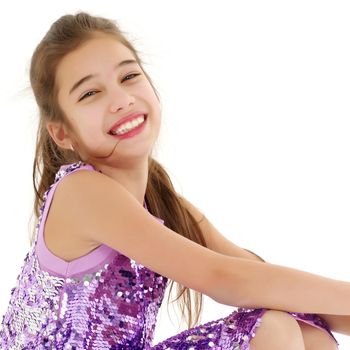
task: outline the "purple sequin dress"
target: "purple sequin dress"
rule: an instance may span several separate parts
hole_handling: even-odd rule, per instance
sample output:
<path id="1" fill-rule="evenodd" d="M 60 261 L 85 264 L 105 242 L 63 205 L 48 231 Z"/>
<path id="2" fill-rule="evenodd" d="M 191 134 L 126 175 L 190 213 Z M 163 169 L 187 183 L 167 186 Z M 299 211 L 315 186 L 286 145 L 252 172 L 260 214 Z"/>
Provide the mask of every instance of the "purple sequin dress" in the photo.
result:
<path id="1" fill-rule="evenodd" d="M 226 317 L 184 331 L 156 345 L 152 344 L 158 311 L 162 302 L 168 279 L 127 257 L 106 245 L 101 245 L 90 253 L 70 262 L 65 261 L 56 256 L 47 249 L 43 237 L 43 229 L 54 192 L 59 182 L 67 175 L 81 169 L 96 170 L 90 165 L 80 162 L 60 167 L 54 182 L 45 194 L 40 216 L 36 229 L 36 236 L 32 246 L 25 258 L 23 266 L 17 280 L 17 284 L 11 291 L 9 306 L 0 326 L 0 349 L 58 349 L 108 349 L 197 350 L 202 349 L 247 350 L 266 309 L 237 309 Z M 316 315 L 291 313 L 296 319 L 304 321 L 323 330 L 333 337 L 325 322 Z M 161 218 L 154 218 L 164 224 Z"/>

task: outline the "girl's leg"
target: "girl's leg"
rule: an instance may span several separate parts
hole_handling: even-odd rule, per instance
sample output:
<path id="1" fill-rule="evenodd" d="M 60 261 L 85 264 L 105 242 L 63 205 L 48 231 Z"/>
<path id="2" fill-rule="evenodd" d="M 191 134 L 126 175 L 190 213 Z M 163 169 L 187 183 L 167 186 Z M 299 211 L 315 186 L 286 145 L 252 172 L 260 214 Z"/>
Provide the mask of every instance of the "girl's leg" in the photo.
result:
<path id="1" fill-rule="evenodd" d="M 303 337 L 305 346 L 305 350 L 337 350 L 338 347 L 335 341 L 325 332 L 302 321 L 298 321 Z"/>
<path id="2" fill-rule="evenodd" d="M 261 320 L 261 324 L 257 329 L 255 337 L 252 340 L 250 344 L 250 350 L 293 350 L 310 350 L 305 348 L 302 331 L 297 321 L 289 314 L 281 311 L 271 310 L 267 310 L 264 314 Z M 318 350 L 322 350 L 322 348 L 318 348 Z"/>

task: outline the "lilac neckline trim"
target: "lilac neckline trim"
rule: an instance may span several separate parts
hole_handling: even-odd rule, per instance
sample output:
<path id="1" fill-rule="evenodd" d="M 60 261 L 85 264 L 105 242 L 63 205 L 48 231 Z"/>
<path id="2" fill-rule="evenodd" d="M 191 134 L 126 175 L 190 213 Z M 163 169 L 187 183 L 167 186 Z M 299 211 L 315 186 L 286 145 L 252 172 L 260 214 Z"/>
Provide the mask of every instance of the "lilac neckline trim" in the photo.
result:
<path id="1" fill-rule="evenodd" d="M 43 213 L 38 231 L 38 238 L 35 250 L 39 260 L 41 268 L 46 271 L 64 277 L 71 277 L 82 273 L 95 270 L 99 266 L 103 265 L 106 261 L 110 260 L 110 257 L 120 253 L 116 250 L 104 244 L 102 244 L 87 254 L 69 262 L 65 261 L 54 254 L 48 249 L 45 243 L 43 233 L 46 220 L 53 196 L 56 188 L 60 181 L 59 179 L 51 188 L 47 196 Z M 97 170 L 91 165 L 85 164 L 66 175 L 66 176 L 80 169 L 84 169 Z M 150 213 L 153 217 L 163 224 L 164 224 L 164 220 L 155 216 Z M 145 200 L 143 207 L 148 211 L 148 210 Z M 63 165 L 60 169 L 65 169 L 68 165 Z"/>

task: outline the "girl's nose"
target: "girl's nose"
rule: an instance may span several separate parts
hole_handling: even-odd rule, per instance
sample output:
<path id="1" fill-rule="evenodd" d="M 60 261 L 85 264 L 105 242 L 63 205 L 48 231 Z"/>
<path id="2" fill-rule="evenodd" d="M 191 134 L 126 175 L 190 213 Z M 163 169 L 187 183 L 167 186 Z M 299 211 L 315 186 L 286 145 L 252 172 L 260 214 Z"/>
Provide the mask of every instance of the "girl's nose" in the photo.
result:
<path id="1" fill-rule="evenodd" d="M 124 89 L 120 87 L 115 87 L 111 93 L 110 112 L 113 113 L 117 112 L 121 109 L 127 109 L 130 105 L 135 103 L 135 97 Z"/>

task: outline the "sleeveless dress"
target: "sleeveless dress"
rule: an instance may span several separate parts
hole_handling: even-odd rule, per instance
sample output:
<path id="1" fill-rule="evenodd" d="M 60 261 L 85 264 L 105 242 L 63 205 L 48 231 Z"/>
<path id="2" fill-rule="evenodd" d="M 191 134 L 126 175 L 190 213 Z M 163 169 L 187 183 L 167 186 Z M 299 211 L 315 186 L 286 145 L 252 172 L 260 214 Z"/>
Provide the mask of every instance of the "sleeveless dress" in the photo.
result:
<path id="1" fill-rule="evenodd" d="M 26 256 L 15 286 L 11 291 L 9 304 L 0 326 L 0 349 L 20 350 L 45 349 L 65 350 L 69 349 L 80 350 L 84 349 L 145 350 L 197 350 L 201 349 L 248 350 L 250 342 L 254 336 L 266 309 L 235 309 L 230 315 L 184 331 L 155 345 L 152 344 L 157 317 L 167 285 L 168 279 L 140 264 L 106 245 L 101 245 L 90 253 L 70 262 L 65 261 L 56 256 L 46 247 L 43 234 L 45 222 L 55 189 L 64 177 L 82 169 L 97 171 L 92 165 L 79 162 L 62 166 L 56 175 L 54 182 L 45 193 L 33 243 Z M 314 314 L 289 313 L 296 319 L 307 323 L 323 330 L 336 341 L 324 320 Z M 163 225 L 164 220 L 153 216 Z M 144 201 L 145 211 L 147 206 Z"/>

